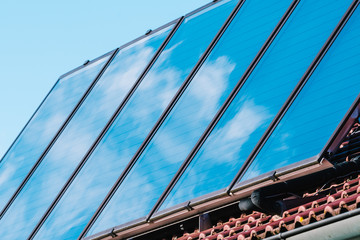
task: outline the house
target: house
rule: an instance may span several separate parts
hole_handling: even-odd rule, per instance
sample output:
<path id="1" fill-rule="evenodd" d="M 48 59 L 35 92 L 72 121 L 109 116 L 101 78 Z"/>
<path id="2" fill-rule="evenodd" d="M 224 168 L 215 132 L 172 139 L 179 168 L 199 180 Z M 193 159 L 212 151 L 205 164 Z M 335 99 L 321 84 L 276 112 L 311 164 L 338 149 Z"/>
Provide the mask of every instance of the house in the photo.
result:
<path id="1" fill-rule="evenodd" d="M 330 233 L 327 226 L 351 226 L 348 238 L 360 235 L 354 224 L 358 218 L 358 141 L 360 54 L 360 11 L 358 0 L 267 0 L 223 0 L 213 2 L 144 35 L 61 76 L 0 162 L 0 235 L 5 239 L 211 239 L 302 238 L 315 228 L 322 233 Z"/>

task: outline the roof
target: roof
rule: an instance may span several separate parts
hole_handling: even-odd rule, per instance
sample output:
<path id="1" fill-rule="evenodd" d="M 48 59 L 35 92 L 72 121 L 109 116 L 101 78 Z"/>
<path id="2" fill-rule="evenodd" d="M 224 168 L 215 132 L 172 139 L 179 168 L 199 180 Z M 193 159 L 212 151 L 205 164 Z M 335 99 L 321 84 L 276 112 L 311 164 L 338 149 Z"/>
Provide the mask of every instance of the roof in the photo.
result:
<path id="1" fill-rule="evenodd" d="M 207 240 L 216 239 L 238 240 L 243 239 L 251 240 L 268 238 L 269 239 L 286 239 L 304 232 L 318 229 L 326 225 L 335 224 L 332 228 L 340 234 L 340 238 L 359 236 L 357 228 L 346 222 L 351 228 L 346 230 L 346 233 L 336 228 L 340 221 L 356 216 L 360 214 L 360 177 L 359 170 L 355 170 L 346 173 L 345 176 L 339 176 L 330 180 L 326 184 L 320 185 L 315 182 L 308 190 L 303 193 L 301 197 L 294 195 L 299 194 L 298 189 L 293 189 L 291 196 L 281 200 L 284 207 L 280 215 L 267 213 L 259 211 L 254 211 L 251 213 L 239 212 L 227 213 L 228 217 L 226 221 L 220 220 L 213 220 L 213 227 L 200 231 L 197 227 L 192 234 L 186 231 L 180 236 L 167 237 L 161 238 L 161 233 L 155 239 L 188 240 L 203 239 Z M 338 162 L 345 162 L 360 159 L 360 124 L 356 122 L 342 143 L 339 149 L 332 158 Z M 327 239 L 333 239 L 337 235 L 328 230 L 327 235 Z M 134 240 L 149 237 L 152 239 L 152 234 L 133 238 Z M 165 229 L 160 230 L 166 233 L 165 236 L 170 234 Z M 320 237 L 326 233 L 321 232 Z M 239 217 L 233 216 L 240 213 Z M 358 223 L 357 219 L 352 222 Z M 317 189 L 314 191 L 309 191 L 313 189 Z"/>
<path id="2" fill-rule="evenodd" d="M 355 160 L 343 161 L 347 149 L 356 155 L 356 150 L 344 143 L 338 155 L 334 155 L 360 114 L 359 74 L 360 67 L 360 11 L 360 0 L 330 0 L 324 1 L 302 0 L 223 0 L 212 2 L 98 58 L 62 76 L 58 81 L 0 162 L 0 238 L 5 239 L 16 239 L 19 233 L 29 239 L 66 239 L 139 238 L 162 230 L 177 234 L 180 228 L 189 231 L 196 226 L 202 231 L 208 228 L 219 218 L 242 217 L 237 202 L 249 204 L 254 210 L 273 215 L 286 207 L 285 192 L 294 191 L 301 197 L 303 191 L 313 192 L 312 182 L 324 184 L 330 179 L 322 178 L 321 172 L 328 177 L 357 165 Z M 270 192 L 271 198 L 267 200 L 265 192 Z M 310 185 L 302 186 L 298 181 L 303 181 Z M 306 179 L 308 174 L 317 181 Z"/>

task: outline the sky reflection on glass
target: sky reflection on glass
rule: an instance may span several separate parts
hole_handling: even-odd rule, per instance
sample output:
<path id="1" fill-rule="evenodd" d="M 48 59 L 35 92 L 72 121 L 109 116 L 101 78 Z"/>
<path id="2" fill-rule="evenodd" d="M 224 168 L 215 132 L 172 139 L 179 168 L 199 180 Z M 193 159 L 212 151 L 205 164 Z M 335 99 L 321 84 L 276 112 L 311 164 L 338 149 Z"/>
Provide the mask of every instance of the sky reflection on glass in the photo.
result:
<path id="1" fill-rule="evenodd" d="M 165 201 L 160 209 L 164 209 L 197 197 L 219 190 L 228 186 L 285 101 L 344 13 L 351 1 L 319 1 L 315 3 L 309 0 L 301 1 L 254 71 L 240 91 L 208 138 Z M 269 11 L 273 10 L 268 5 Z"/>
<path id="2" fill-rule="evenodd" d="M 242 181 L 276 169 L 314 156 L 320 152 L 344 116 L 359 93 L 360 59 L 360 32 L 354 29 L 360 29 L 360 8 L 358 7 L 317 68 L 303 89 L 260 152 L 244 176 Z"/>
<path id="3" fill-rule="evenodd" d="M 114 112 L 125 96 L 148 64 L 158 48 L 168 34 L 171 29 L 167 28 L 149 37 L 141 40 L 132 45 L 125 48 L 120 51 L 104 74 L 97 83 L 53 146 L 43 160 L 36 171 L 4 216 L 0 221 L 0 235 L 10 239 L 17 238 L 20 231 L 25 237 L 31 232 L 56 196 L 77 165 L 84 156 Z"/>
<path id="4" fill-rule="evenodd" d="M 72 239 L 79 235 L 126 165 L 131 159 L 178 89 L 209 43 L 216 32 L 215 28 L 209 29 L 203 26 L 199 29 L 193 27 L 199 24 L 199 18 L 190 18 L 180 27 L 151 69 L 141 83 L 104 137 L 64 196 L 37 235 L 36 239 L 42 239 L 47 237 L 63 239 L 67 238 Z M 207 36 L 202 38 L 205 32 L 211 33 Z M 53 236 L 55 231 L 57 235 Z"/>
<path id="5" fill-rule="evenodd" d="M 114 161 L 121 162 L 121 168 L 114 176 L 111 183 L 114 183 L 124 165 L 129 161 L 140 145 L 176 92 L 220 28 L 231 11 L 236 6 L 236 1 L 226 1 L 219 4 L 215 4 L 216 8 L 211 7 L 197 14 L 186 19 L 182 26 L 179 28 L 163 55 L 161 56 L 152 70 L 148 75 L 132 99 L 119 117 L 115 125 L 116 129 L 112 129 L 109 136 L 116 142 L 119 151 L 109 160 Z M 151 166 L 146 166 L 139 172 L 131 173 L 129 177 L 124 183 L 96 222 L 89 235 L 113 226 L 119 224 L 145 216 L 152 206 L 153 201 L 148 201 L 148 196 L 146 196 L 152 188 L 151 183 L 152 179 L 148 179 L 146 175 L 153 170 Z M 143 177 L 147 178 L 146 182 L 150 182 L 151 187 L 145 186 L 139 186 L 143 181 Z M 139 189 L 146 194 L 139 196 Z M 96 199 L 99 203 L 103 199 Z M 220 59 L 219 64 L 224 64 Z"/>
<path id="6" fill-rule="evenodd" d="M 106 56 L 71 74 L 64 77 L 57 82 L 50 93 L 36 112 L 23 131 L 16 140 L 7 153 L 0 162 L 0 210 L 2 210 L 15 192 L 32 167 L 34 165 L 70 114 L 92 83 L 109 58 L 109 56 Z"/>

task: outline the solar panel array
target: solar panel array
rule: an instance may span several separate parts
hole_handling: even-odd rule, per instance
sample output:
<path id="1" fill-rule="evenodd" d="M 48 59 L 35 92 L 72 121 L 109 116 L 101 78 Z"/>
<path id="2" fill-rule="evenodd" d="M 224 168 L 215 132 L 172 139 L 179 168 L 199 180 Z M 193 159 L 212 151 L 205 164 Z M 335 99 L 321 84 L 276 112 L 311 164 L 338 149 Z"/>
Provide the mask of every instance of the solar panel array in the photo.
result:
<path id="1" fill-rule="evenodd" d="M 180 209 L 190 201 L 209 198 L 215 194 L 228 192 L 240 186 L 244 182 L 319 154 L 338 127 L 354 102 L 359 99 L 360 66 L 360 12 L 358 0 L 323 0 L 319 1 L 305 0 L 224 0 L 210 3 L 66 74 L 61 76 L 0 162 L 0 234 L 3 239 L 63 239 L 90 238 L 116 226 L 120 228 L 143 222 L 170 210 Z"/>

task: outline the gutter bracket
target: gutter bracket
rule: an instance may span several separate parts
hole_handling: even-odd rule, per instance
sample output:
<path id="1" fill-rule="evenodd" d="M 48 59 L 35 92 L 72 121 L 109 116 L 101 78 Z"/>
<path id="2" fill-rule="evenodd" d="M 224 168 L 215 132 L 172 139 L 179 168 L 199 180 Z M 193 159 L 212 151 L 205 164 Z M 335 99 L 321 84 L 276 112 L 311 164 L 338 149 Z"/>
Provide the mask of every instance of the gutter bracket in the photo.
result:
<path id="1" fill-rule="evenodd" d="M 281 180 L 280 179 L 280 178 L 276 176 L 276 171 L 274 171 L 269 177 L 269 179 L 273 181 L 274 182 Z"/>
<path id="2" fill-rule="evenodd" d="M 189 200 L 184 207 L 186 210 L 190 211 L 194 210 L 194 208 L 190 206 L 191 202 Z"/>
<path id="3" fill-rule="evenodd" d="M 113 238 L 117 237 L 117 234 L 113 231 L 116 229 L 113 228 L 109 234 L 109 236 L 111 236 Z"/>

